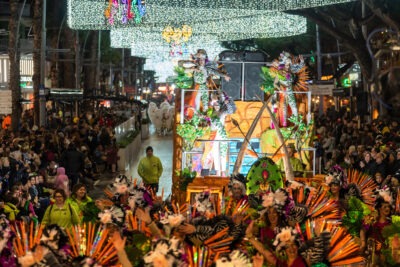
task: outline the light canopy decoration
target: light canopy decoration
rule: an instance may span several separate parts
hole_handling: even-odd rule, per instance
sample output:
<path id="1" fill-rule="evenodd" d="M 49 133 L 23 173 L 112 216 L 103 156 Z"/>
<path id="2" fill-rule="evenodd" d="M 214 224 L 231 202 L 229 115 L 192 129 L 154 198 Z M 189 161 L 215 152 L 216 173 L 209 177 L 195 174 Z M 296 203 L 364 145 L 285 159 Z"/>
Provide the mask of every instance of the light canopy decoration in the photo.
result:
<path id="1" fill-rule="evenodd" d="M 191 25 L 195 22 L 206 21 L 214 21 L 218 23 L 225 19 L 250 17 L 255 16 L 266 15 L 280 11 L 305 8 L 349 2 L 354 0 L 251 0 L 213 0 L 146 0 L 146 14 L 143 18 L 141 25 L 149 25 L 165 27 L 174 23 L 185 24 Z M 137 27 L 135 22 L 123 24 L 121 20 L 114 19 L 114 24 L 110 25 L 106 20 L 103 12 L 109 7 L 109 3 L 102 0 L 68 0 L 68 24 L 73 29 L 80 29 L 84 30 L 91 29 L 109 29 L 121 27 Z M 135 5 L 131 4 L 131 10 Z M 120 4 L 118 10 L 122 9 Z M 132 0 L 132 4 L 136 1 Z"/>
<path id="2" fill-rule="evenodd" d="M 146 12 L 146 9 L 143 0 L 109 0 L 109 2 L 105 9 L 104 14 L 107 19 L 108 23 L 112 26 L 117 19 L 123 24 L 129 23 L 132 19 L 137 24 L 139 24 Z"/>
<path id="3" fill-rule="evenodd" d="M 192 35 L 191 40 L 197 40 L 200 42 L 218 41 L 237 40 L 253 38 L 270 38 L 291 36 L 306 33 L 307 25 L 306 19 L 299 16 L 289 15 L 284 13 L 276 12 L 272 14 L 245 18 L 233 18 L 221 21 L 215 21 L 195 23 L 191 25 L 192 29 Z M 132 43 L 136 41 L 149 42 L 160 40 L 160 33 L 165 29 L 157 26 L 149 27 L 140 26 L 135 28 L 119 28 L 111 30 L 111 46 L 119 48 L 130 48 Z"/>

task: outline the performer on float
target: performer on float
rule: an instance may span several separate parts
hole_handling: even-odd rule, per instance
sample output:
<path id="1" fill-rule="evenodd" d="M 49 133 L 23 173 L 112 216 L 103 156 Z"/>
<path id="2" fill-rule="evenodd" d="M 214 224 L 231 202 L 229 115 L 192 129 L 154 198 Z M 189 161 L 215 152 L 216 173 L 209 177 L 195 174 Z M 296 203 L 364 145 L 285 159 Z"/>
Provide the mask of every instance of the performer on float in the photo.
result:
<path id="1" fill-rule="evenodd" d="M 200 105 L 202 101 L 203 104 L 203 111 L 207 111 L 209 104 L 209 97 L 207 89 L 207 81 L 208 77 L 214 75 L 219 77 L 223 77 L 227 81 L 231 80 L 229 76 L 219 70 L 215 62 L 209 62 L 207 54 L 204 49 L 198 49 L 197 53 L 193 56 L 191 61 L 182 60 L 178 63 L 180 67 L 185 67 L 186 71 L 193 72 L 193 77 L 196 91 L 189 104 L 190 106 L 194 106 L 196 110 L 200 110 Z M 194 66 L 187 67 L 183 65 L 188 62 L 194 64 Z"/>
<path id="2" fill-rule="evenodd" d="M 203 156 L 203 169 L 211 169 L 214 162 L 214 167 L 217 176 L 226 176 L 226 159 L 228 146 L 227 142 L 221 142 L 221 140 L 229 140 L 225 128 L 225 121 L 226 115 L 233 114 L 236 109 L 235 103 L 224 93 L 223 93 L 220 98 L 215 94 L 212 95 L 211 100 L 211 104 L 213 108 L 213 112 L 211 116 L 211 129 L 214 133 L 210 139 L 219 141 L 211 142 L 206 145 Z"/>
<path id="3" fill-rule="evenodd" d="M 285 91 L 283 98 L 283 103 L 281 101 L 281 105 L 283 104 L 283 110 L 281 114 L 281 123 L 285 128 L 287 125 L 287 121 L 288 117 L 287 112 L 287 107 L 288 103 L 294 116 L 298 118 L 298 111 L 295 98 L 294 91 L 308 91 L 307 79 L 308 81 L 308 74 L 306 65 L 302 56 L 295 58 L 288 52 L 282 52 L 278 60 L 274 61 L 269 69 L 266 68 L 264 72 L 267 83 L 271 82 L 273 78 L 273 86 L 276 90 L 281 91 Z"/>

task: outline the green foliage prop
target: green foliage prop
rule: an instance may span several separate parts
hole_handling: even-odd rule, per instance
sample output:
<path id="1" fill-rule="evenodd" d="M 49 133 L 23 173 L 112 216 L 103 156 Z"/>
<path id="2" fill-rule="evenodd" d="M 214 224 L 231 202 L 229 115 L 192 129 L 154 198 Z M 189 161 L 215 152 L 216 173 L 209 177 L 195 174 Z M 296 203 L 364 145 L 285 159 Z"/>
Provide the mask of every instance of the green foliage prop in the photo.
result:
<path id="1" fill-rule="evenodd" d="M 176 170 L 176 174 L 179 175 L 180 178 L 179 183 L 179 187 L 181 191 L 186 191 L 187 187 L 194 179 L 197 175 L 197 173 L 196 171 L 192 171 L 188 168 L 186 167 L 180 172 Z"/>
<path id="2" fill-rule="evenodd" d="M 86 204 L 83 209 L 83 217 L 82 222 L 84 223 L 93 222 L 91 223 L 96 223 L 99 221 L 98 218 L 98 214 L 99 214 L 101 210 L 96 206 L 94 202 L 90 202 Z"/>
<path id="3" fill-rule="evenodd" d="M 260 75 L 263 81 L 261 88 L 265 91 L 264 92 L 268 94 L 273 94 L 275 89 L 274 84 L 274 82 L 275 78 L 273 77 L 272 76 L 269 68 L 267 67 L 262 67 L 262 72 Z"/>
<path id="4" fill-rule="evenodd" d="M 182 124 L 178 125 L 177 129 L 177 133 L 184 139 L 185 143 L 185 150 L 190 151 L 193 147 L 196 140 L 206 135 L 210 130 L 209 124 L 210 120 L 208 117 L 201 113 L 195 113 L 191 119 Z"/>
<path id="5" fill-rule="evenodd" d="M 362 201 L 355 197 L 351 197 L 348 201 L 348 207 L 345 215 L 343 216 L 342 221 L 342 225 L 347 228 L 350 234 L 355 237 L 359 237 L 360 231 L 363 225 L 363 220 L 364 216 L 369 214 L 370 212 L 369 208 L 365 205 Z"/>
<path id="6" fill-rule="evenodd" d="M 180 67 L 178 66 L 174 68 L 174 69 L 177 74 L 177 78 L 175 79 L 175 83 L 179 89 L 180 88 L 185 89 L 192 88 L 193 84 L 193 78 L 188 75 L 185 71 L 184 67 Z"/>
<path id="7" fill-rule="evenodd" d="M 128 237 L 127 242 L 128 245 L 125 246 L 125 251 L 127 255 L 129 260 L 132 264 L 134 266 L 139 266 L 141 261 L 143 258 L 149 251 L 151 247 L 151 243 L 150 239 L 145 236 L 144 234 L 140 233 L 135 233 Z"/>

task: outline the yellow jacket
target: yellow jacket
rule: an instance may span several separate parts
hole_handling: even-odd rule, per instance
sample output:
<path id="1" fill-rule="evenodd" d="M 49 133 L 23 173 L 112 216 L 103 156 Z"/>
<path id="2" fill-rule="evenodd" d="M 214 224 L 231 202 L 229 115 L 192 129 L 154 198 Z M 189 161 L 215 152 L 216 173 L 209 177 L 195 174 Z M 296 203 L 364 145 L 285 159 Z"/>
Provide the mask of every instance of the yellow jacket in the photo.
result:
<path id="1" fill-rule="evenodd" d="M 138 167 L 138 173 L 143 180 L 146 184 L 153 184 L 158 183 L 163 171 L 163 167 L 159 158 L 155 156 L 150 157 L 150 158 L 146 156 L 140 160 Z"/>

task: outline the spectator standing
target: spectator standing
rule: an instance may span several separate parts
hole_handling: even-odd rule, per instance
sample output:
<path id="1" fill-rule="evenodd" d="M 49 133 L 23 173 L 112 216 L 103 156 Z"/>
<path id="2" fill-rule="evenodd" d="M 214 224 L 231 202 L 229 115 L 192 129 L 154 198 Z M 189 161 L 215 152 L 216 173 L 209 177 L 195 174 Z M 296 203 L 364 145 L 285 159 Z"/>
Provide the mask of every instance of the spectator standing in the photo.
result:
<path id="1" fill-rule="evenodd" d="M 66 196 L 65 192 L 61 189 L 57 189 L 54 193 L 55 203 L 49 206 L 46 211 L 42 221 L 42 225 L 52 224 L 56 224 L 63 228 L 68 228 L 72 226 L 81 223 L 78 215 L 74 208 L 68 203 L 66 203 Z"/>
<path id="2" fill-rule="evenodd" d="M 83 170 L 84 166 L 84 155 L 76 149 L 75 145 L 73 143 L 69 144 L 68 149 L 64 154 L 61 162 L 66 171 L 66 175 L 67 175 L 70 181 L 70 185 L 71 189 L 76 183 L 78 183 L 80 175 Z"/>
<path id="3" fill-rule="evenodd" d="M 65 175 L 65 170 L 63 167 L 59 167 L 58 169 L 57 167 L 57 175 L 54 184 L 56 189 L 62 189 L 68 196 L 69 188 L 69 180 L 67 175 Z"/>
<path id="4" fill-rule="evenodd" d="M 146 156 L 140 160 L 138 167 L 138 173 L 141 178 L 142 178 L 145 185 L 148 186 L 156 193 L 158 192 L 159 184 L 159 179 L 161 176 L 163 171 L 163 167 L 161 162 L 159 158 L 153 155 L 153 148 L 150 146 L 146 148 Z"/>

